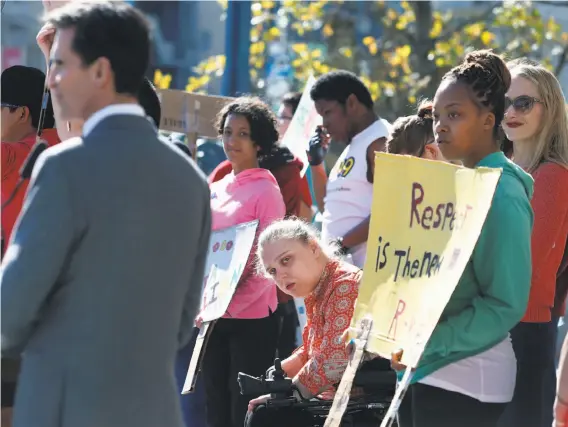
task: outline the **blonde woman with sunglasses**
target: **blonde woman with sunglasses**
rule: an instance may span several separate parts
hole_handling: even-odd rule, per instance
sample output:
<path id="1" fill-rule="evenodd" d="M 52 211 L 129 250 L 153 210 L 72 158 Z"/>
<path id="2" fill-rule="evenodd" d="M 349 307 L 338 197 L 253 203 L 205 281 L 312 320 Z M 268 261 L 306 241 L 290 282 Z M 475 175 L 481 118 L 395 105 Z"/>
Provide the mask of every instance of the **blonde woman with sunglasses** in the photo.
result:
<path id="1" fill-rule="evenodd" d="M 568 122 L 564 95 L 556 77 L 543 67 L 535 63 L 521 60 L 509 64 L 512 80 L 510 88 L 506 95 L 506 111 L 502 127 L 506 135 L 513 143 L 513 158 L 516 163 L 532 175 L 535 181 L 534 194 L 531 202 L 534 213 L 534 223 L 531 241 L 532 261 L 531 291 L 527 310 L 523 319 L 511 332 L 518 367 L 515 394 L 502 420 L 502 426 L 551 426 L 553 417 L 553 408 L 556 382 L 554 358 L 558 319 L 552 312 L 555 297 L 557 273 L 565 250 L 568 231 Z"/>

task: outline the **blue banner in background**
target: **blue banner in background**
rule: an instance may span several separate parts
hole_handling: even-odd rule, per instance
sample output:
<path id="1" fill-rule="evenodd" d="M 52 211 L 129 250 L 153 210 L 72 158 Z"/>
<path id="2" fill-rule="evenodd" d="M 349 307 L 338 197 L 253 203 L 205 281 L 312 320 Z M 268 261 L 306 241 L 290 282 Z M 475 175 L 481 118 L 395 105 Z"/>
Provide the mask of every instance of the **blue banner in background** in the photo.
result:
<path id="1" fill-rule="evenodd" d="M 225 96 L 236 96 L 240 94 L 245 94 L 250 92 L 249 60 L 250 36 L 251 6 L 251 1 L 229 1 L 227 9 L 225 42 L 226 65 L 223 77 L 221 89 L 221 94 Z"/>

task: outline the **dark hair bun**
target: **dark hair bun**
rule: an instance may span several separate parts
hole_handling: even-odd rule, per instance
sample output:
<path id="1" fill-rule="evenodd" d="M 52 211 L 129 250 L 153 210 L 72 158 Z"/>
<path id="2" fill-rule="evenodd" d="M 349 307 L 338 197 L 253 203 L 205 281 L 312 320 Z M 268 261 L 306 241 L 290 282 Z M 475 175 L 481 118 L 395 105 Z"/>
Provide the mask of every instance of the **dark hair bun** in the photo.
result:
<path id="1" fill-rule="evenodd" d="M 417 115 L 419 117 L 422 119 L 431 119 L 433 116 L 433 103 L 430 101 L 425 101 L 421 102 L 418 108 Z"/>
<path id="2" fill-rule="evenodd" d="M 491 50 L 479 50 L 467 54 L 464 60 L 464 64 L 468 64 L 473 67 L 477 66 L 480 67 L 494 75 L 500 82 L 501 86 L 505 88 L 505 93 L 509 89 L 511 82 L 511 74 L 503 58 Z"/>
<path id="3" fill-rule="evenodd" d="M 490 109 L 495 115 L 495 122 L 494 133 L 496 137 L 504 116 L 505 106 L 505 94 L 509 89 L 511 82 L 511 75 L 503 58 L 490 50 L 479 50 L 467 54 L 462 63 L 451 70 L 444 76 L 444 79 L 453 79 L 466 84 L 472 89 L 475 100 L 478 104 Z"/>

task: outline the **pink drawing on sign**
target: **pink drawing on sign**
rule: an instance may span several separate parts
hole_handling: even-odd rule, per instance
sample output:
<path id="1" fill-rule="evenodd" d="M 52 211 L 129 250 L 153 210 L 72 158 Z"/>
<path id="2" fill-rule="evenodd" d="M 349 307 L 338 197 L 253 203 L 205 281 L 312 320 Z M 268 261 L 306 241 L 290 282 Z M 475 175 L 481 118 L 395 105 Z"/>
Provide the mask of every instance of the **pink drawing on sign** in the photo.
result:
<path id="1" fill-rule="evenodd" d="M 232 249 L 233 245 L 233 241 L 229 241 L 226 245 L 226 250 L 229 251 Z"/>
<path id="2" fill-rule="evenodd" d="M 220 244 L 221 243 L 217 242 L 213 245 L 213 252 L 217 252 L 219 250 Z"/>
<path id="3" fill-rule="evenodd" d="M 389 337 L 393 336 L 392 337 L 393 340 L 396 340 L 397 326 L 399 317 L 402 315 L 405 310 L 406 306 L 406 305 L 405 301 L 400 299 L 398 302 L 397 308 L 395 314 L 393 318 L 388 332 Z M 394 333 L 391 335 L 391 333 L 394 328 Z"/>

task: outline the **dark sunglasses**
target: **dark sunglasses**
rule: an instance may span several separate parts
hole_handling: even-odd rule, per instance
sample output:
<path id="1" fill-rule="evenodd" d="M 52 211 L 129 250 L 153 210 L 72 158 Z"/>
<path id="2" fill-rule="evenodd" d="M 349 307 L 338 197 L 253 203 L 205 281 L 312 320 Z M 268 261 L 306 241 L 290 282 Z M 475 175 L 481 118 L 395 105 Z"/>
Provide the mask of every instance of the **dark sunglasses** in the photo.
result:
<path id="1" fill-rule="evenodd" d="M 519 113 L 526 114 L 530 112 L 534 106 L 535 103 L 542 103 L 542 101 L 536 98 L 526 95 L 522 95 L 513 99 L 505 97 L 505 111 L 507 111 L 511 105 L 515 111 Z"/>

